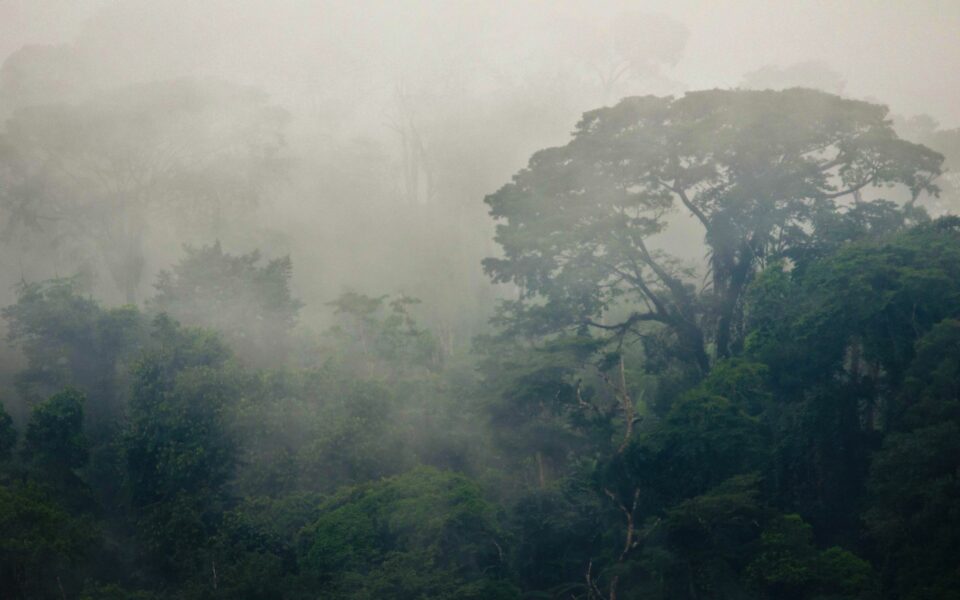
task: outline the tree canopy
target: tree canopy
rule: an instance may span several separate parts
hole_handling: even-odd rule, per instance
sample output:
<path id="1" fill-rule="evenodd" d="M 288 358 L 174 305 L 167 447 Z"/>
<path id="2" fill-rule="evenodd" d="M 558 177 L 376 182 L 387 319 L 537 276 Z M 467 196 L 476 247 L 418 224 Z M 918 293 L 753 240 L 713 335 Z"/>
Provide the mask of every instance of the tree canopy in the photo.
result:
<path id="1" fill-rule="evenodd" d="M 877 221 L 862 205 L 870 203 L 881 217 L 888 205 L 864 197 L 871 192 L 903 190 L 906 198 L 902 208 L 908 221 L 923 218 L 916 210 L 922 194 L 935 194 L 942 157 L 934 151 L 896 137 L 885 107 L 800 88 L 780 92 L 715 90 L 689 93 L 680 98 L 636 97 L 585 114 L 568 145 L 539 151 L 511 182 L 485 199 L 498 223 L 496 238 L 504 253 L 483 263 L 495 281 L 516 283 L 522 300 L 506 306 L 516 326 L 532 333 L 598 329 L 620 335 L 635 333 L 643 322 L 662 323 L 674 334 L 683 355 L 705 373 L 711 359 L 727 357 L 743 342 L 742 298 L 755 273 L 772 262 L 797 256 L 823 233 L 823 215 L 833 213 Z M 687 214 L 701 227 L 707 264 L 691 267 L 657 249 L 655 238 L 670 235 L 674 209 Z"/>
<path id="2" fill-rule="evenodd" d="M 488 197 L 502 254 L 485 262 L 488 274 L 511 294 L 468 353 L 444 342 L 445 316 L 401 290 L 327 290 L 314 312 L 303 311 L 292 258 L 251 249 L 233 255 L 218 241 L 188 246 L 155 279 L 155 294 L 142 305 L 105 303 L 89 273 L 20 283 L 2 314 L 14 362 L 0 384 L 0 593 L 15 599 L 264 600 L 350 599 L 617 600 L 631 599 L 896 600 L 956 597 L 960 536 L 960 216 L 929 217 L 922 206 L 936 192 L 942 156 L 896 136 L 882 106 L 794 88 L 783 92 L 705 91 L 674 98 L 633 98 L 586 114 L 568 145 L 539 152 L 513 181 Z M 691 225 L 703 244 L 677 247 Z"/>
<path id="3" fill-rule="evenodd" d="M 4 212 L 3 236 L 30 236 L 57 247 L 65 254 L 78 253 L 98 266 L 102 264 L 128 302 L 136 301 L 146 271 L 144 238 L 156 229 L 158 215 L 180 215 L 180 226 L 218 236 L 232 213 L 249 210 L 285 170 L 281 154 L 285 112 L 268 104 L 264 95 L 254 90 L 220 82 L 200 82 L 187 79 L 134 85 L 101 93 L 77 102 L 50 102 L 15 109 L 0 137 L 0 205 Z"/>

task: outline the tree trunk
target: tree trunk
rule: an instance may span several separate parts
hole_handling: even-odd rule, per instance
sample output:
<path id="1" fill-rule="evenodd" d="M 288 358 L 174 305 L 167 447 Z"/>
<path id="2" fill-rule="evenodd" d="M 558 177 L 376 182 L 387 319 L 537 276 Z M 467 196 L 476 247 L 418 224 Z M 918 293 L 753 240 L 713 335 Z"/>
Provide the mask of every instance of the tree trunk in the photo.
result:
<path id="1" fill-rule="evenodd" d="M 674 327 L 684 351 L 694 362 L 702 375 L 706 375 L 710 369 L 710 360 L 706 350 L 706 346 L 703 332 L 700 327 L 695 324 L 686 322 L 688 323 L 682 323 Z"/>
<path id="2" fill-rule="evenodd" d="M 748 281 L 753 265 L 751 248 L 746 244 L 741 247 L 739 260 L 734 261 L 729 274 L 729 279 L 723 287 L 715 336 L 716 348 L 716 354 L 718 359 L 728 358 L 731 354 L 731 348 L 733 344 L 732 333 L 743 291 Z M 716 290 L 721 293 L 719 287 L 715 285 Z"/>

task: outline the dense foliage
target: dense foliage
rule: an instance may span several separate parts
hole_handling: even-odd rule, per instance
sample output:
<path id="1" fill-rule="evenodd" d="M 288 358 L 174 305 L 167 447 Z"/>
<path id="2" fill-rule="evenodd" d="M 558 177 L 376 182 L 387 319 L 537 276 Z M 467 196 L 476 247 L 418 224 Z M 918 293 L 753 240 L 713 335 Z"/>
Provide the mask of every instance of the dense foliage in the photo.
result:
<path id="1" fill-rule="evenodd" d="M 3 309 L 9 340 L 22 354 L 23 366 L 3 402 L 28 408 L 21 420 L 0 409 L 0 596 L 9 598 L 162 599 L 623 599 L 627 598 L 938 599 L 958 597 L 960 575 L 960 218 L 930 218 L 921 206 L 942 166 L 940 154 L 896 137 L 881 106 L 805 90 L 781 92 L 702 92 L 676 99 L 636 98 L 587 114 L 568 146 L 539 152 L 513 182 L 488 198 L 503 253 L 485 264 L 493 278 L 519 287 L 469 354 L 444 353 L 428 309 L 411 297 L 345 293 L 327 306 L 333 325 L 319 334 L 300 331 L 290 258 L 262 261 L 259 253 L 231 255 L 219 244 L 185 248 L 185 258 L 160 275 L 145 306 L 108 307 L 94 298 L 83 276 L 21 284 L 15 303 Z M 708 259 L 701 266 L 654 249 L 657 236 L 670 230 L 674 202 L 701 225 Z"/>

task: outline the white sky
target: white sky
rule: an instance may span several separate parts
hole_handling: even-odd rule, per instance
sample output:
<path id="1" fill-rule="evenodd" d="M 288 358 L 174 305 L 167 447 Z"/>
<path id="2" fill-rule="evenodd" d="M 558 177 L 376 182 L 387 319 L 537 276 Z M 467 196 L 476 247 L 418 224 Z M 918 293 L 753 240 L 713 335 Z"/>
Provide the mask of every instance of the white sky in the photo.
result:
<path id="1" fill-rule="evenodd" d="M 172 47 L 192 35 L 191 49 L 197 50 L 197 38 L 209 45 L 202 61 L 226 72 L 249 68 L 243 78 L 271 89 L 309 69 L 313 58 L 304 54 L 349 48 L 351 52 L 380 53 L 382 61 L 403 61 L 406 57 L 397 49 L 424 42 L 423 38 L 439 38 L 437 52 L 449 51 L 449 35 L 470 30 L 470 26 L 502 28 L 506 37 L 521 35 L 539 21 L 549 28 L 550 19 L 561 13 L 589 22 L 607 20 L 624 8 L 668 14 L 685 24 L 690 32 L 689 44 L 671 76 L 692 88 L 736 85 L 743 74 L 766 64 L 785 64 L 814 59 L 823 60 L 847 79 L 847 94 L 887 102 L 896 113 L 930 113 L 946 127 L 960 127 L 960 0 L 675 0 L 667 2 L 628 2 L 616 0 L 574 2 L 467 0 L 443 2 L 387 1 L 328 2 L 284 0 L 168 0 L 148 2 L 118 2 L 132 7 L 145 31 L 153 31 L 153 43 L 167 43 Z M 109 0 L 0 0 L 0 59 L 28 43 L 60 43 L 73 41 L 85 22 L 99 7 L 116 3 Z M 465 52 L 510 55 L 510 43 L 497 48 L 467 48 Z"/>

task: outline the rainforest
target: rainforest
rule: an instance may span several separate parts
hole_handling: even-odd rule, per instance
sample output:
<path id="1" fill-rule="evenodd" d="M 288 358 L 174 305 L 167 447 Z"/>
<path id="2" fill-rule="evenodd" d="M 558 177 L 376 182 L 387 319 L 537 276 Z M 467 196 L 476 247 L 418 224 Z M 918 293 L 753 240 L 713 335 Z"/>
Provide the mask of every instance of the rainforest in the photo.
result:
<path id="1" fill-rule="evenodd" d="M 712 600 L 960 600 L 960 57 L 960 6 L 951 2 L 650 2 L 395 2 L 0 0 L 0 598 L 15 600 Z"/>

